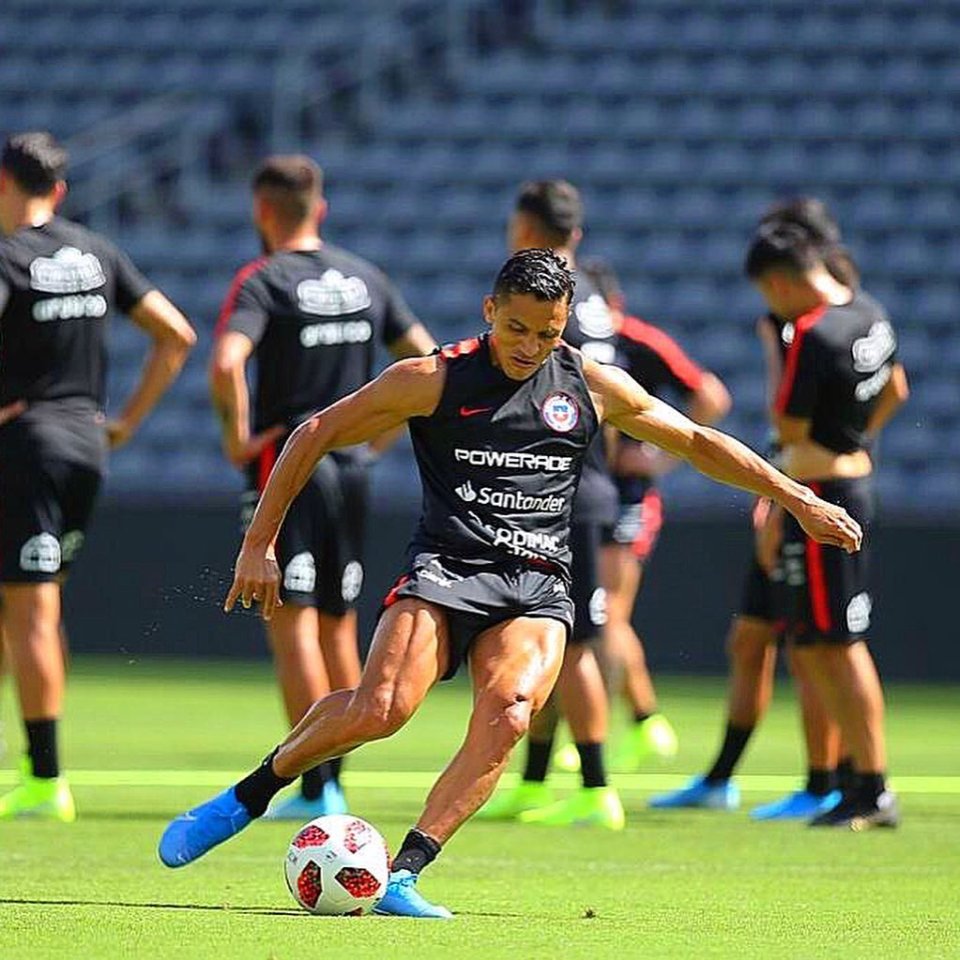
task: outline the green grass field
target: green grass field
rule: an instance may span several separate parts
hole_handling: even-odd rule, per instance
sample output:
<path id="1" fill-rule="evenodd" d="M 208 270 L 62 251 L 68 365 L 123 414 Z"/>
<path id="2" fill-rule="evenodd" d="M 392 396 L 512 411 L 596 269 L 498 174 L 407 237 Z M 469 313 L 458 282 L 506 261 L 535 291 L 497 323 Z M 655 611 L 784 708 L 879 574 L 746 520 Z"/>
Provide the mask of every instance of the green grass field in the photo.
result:
<path id="1" fill-rule="evenodd" d="M 281 735 L 281 716 L 268 665 L 185 665 L 85 660 L 74 665 L 63 749 L 82 816 L 74 826 L 21 822 L 0 824 L 0 960 L 127 958 L 376 958 L 766 958 L 957 958 L 960 954 L 960 693 L 957 688 L 895 686 L 889 690 L 889 732 L 895 784 L 900 789 L 905 822 L 899 831 L 856 834 L 809 830 L 795 823 L 753 824 L 744 814 L 655 813 L 644 808 L 646 797 L 699 767 L 716 745 L 722 713 L 722 682 L 662 679 L 662 702 L 681 735 L 681 755 L 673 766 L 620 780 L 629 821 L 624 834 L 468 823 L 424 878 L 423 890 L 459 914 L 454 922 L 314 918 L 297 909 L 284 886 L 281 862 L 293 825 L 262 823 L 186 870 L 168 871 L 155 859 L 156 840 L 169 817 L 217 790 L 257 761 Z M 396 739 L 372 746 L 351 758 L 347 783 L 352 810 L 377 824 L 394 847 L 414 818 L 431 778 L 456 746 L 467 715 L 466 687 L 448 685 L 434 692 L 416 719 Z M 786 683 L 751 749 L 741 780 L 746 807 L 791 788 L 801 762 L 792 696 Z M 10 751 L 0 772 L 0 790 L 11 784 L 19 736 L 9 689 L 1 708 Z M 574 784 L 570 777 L 556 777 L 560 790 Z"/>

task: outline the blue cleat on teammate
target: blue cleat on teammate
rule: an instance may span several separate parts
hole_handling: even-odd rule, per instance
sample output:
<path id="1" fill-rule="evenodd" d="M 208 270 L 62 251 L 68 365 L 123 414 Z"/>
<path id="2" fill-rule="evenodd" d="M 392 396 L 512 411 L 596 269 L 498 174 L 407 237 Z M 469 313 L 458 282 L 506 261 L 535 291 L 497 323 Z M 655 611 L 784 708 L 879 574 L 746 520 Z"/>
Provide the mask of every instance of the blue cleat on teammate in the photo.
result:
<path id="1" fill-rule="evenodd" d="M 451 919 L 454 915 L 444 906 L 432 904 L 424 898 L 416 888 L 418 875 L 406 869 L 391 872 L 386 893 L 374 909 L 375 914 L 422 918 Z"/>
<path id="2" fill-rule="evenodd" d="M 240 832 L 251 822 L 252 818 L 248 810 L 237 798 L 234 786 L 215 797 L 179 816 L 168 825 L 161 838 L 158 849 L 159 858 L 167 866 L 173 868 L 185 865 L 200 857 L 219 844 Z"/>
<path id="3" fill-rule="evenodd" d="M 758 806 L 749 812 L 750 818 L 756 820 L 797 819 L 807 819 L 830 811 L 837 806 L 842 798 L 841 790 L 833 790 L 821 796 L 806 790 L 799 790 L 776 801 Z"/>
<path id="4" fill-rule="evenodd" d="M 673 792 L 652 797 L 649 802 L 650 807 L 660 809 L 683 808 L 701 808 L 732 811 L 738 809 L 740 801 L 740 789 L 731 779 L 711 783 L 702 776 L 696 776 L 683 787 Z"/>
<path id="5" fill-rule="evenodd" d="M 344 814 L 348 812 L 346 800 L 343 791 L 335 781 L 326 781 L 318 798 L 308 799 L 299 792 L 271 806 L 263 816 L 264 820 L 288 820 L 304 823 L 320 816 L 336 814 Z"/>

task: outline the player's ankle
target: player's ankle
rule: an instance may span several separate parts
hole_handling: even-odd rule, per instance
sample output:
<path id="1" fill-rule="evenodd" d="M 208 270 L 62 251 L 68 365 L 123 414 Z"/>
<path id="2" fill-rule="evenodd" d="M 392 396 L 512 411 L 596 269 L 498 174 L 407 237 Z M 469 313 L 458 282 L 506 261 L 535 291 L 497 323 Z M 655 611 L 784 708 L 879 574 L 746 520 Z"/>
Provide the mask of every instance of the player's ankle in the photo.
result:
<path id="1" fill-rule="evenodd" d="M 392 871 L 407 870 L 413 874 L 417 875 L 438 856 L 441 850 L 441 844 L 433 838 L 414 827 L 408 832 L 392 864 Z"/>
<path id="2" fill-rule="evenodd" d="M 280 777 L 273 769 L 273 760 L 279 748 L 279 746 L 267 756 L 257 768 L 235 786 L 235 793 L 238 800 L 253 818 L 263 816 L 273 796 L 283 788 L 293 782 L 293 778 Z"/>

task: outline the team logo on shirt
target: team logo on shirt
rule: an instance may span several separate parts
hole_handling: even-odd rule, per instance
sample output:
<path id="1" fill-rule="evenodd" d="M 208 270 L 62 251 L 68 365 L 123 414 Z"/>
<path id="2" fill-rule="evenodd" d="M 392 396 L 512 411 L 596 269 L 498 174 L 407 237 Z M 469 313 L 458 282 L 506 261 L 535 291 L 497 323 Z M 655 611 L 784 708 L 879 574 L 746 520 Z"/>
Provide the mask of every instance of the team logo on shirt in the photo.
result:
<path id="1" fill-rule="evenodd" d="M 293 556 L 286 566 L 284 572 L 283 585 L 285 589 L 292 592 L 311 593 L 315 589 L 316 581 L 316 565 L 314 556 L 310 552 L 304 551 Z"/>
<path id="2" fill-rule="evenodd" d="M 485 486 L 476 489 L 469 479 L 454 490 L 463 502 L 493 507 L 498 510 L 512 512 L 561 514 L 565 508 L 566 500 L 562 497 L 554 495 L 531 496 L 517 490 L 499 490 Z"/>
<path id="3" fill-rule="evenodd" d="M 31 288 L 39 292 L 58 294 L 82 293 L 103 286 L 106 282 L 105 274 L 99 259 L 92 253 L 84 253 L 75 247 L 64 246 L 51 257 L 38 257 L 32 261 L 29 268 L 31 277 Z"/>
<path id="4" fill-rule="evenodd" d="M 305 313 L 320 316 L 333 317 L 356 313 L 370 307 L 372 300 L 365 282 L 360 277 L 346 277 L 339 270 L 329 269 L 318 279 L 310 279 L 299 282 L 296 290 L 299 307 Z"/>
<path id="5" fill-rule="evenodd" d="M 577 426 L 580 416 L 579 406 L 575 400 L 566 393 L 552 393 L 546 398 L 541 407 L 541 413 L 544 423 L 554 431 L 560 433 L 569 433 Z"/>

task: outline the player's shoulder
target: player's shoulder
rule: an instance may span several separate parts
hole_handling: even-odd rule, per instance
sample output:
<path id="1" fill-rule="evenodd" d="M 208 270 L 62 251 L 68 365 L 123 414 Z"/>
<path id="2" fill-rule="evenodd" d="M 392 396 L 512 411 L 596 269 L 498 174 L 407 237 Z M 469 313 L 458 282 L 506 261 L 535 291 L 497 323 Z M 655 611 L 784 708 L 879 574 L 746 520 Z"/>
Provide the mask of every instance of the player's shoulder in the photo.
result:
<path id="1" fill-rule="evenodd" d="M 272 271 L 277 269 L 274 256 L 262 255 L 245 262 L 235 269 L 231 282 L 231 291 L 238 291 L 243 287 L 255 282 L 264 280 Z"/>
<path id="2" fill-rule="evenodd" d="M 829 306 L 824 310 L 821 318 L 812 328 L 814 338 L 828 343 L 837 340 L 842 340 L 863 330 L 868 330 L 878 323 L 889 325 L 889 315 L 881 303 L 868 293 L 862 290 L 858 290 L 852 300 L 846 304 Z"/>

